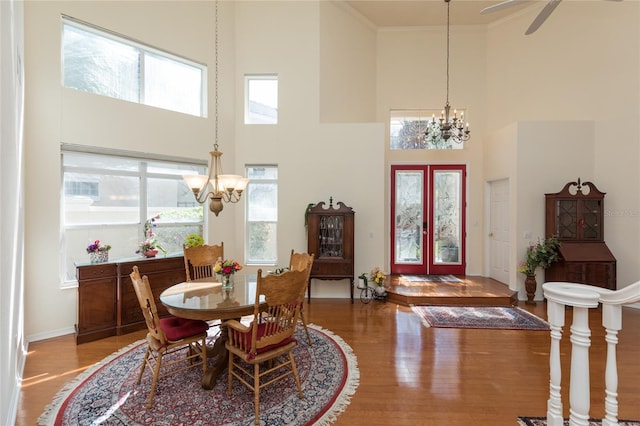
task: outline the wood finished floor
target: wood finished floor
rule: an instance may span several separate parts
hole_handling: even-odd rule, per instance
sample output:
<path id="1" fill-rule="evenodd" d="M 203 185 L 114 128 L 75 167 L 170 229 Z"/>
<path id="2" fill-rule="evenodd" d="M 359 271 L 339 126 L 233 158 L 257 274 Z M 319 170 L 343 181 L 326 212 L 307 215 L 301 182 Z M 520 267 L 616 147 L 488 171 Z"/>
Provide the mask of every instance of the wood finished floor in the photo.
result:
<path id="1" fill-rule="evenodd" d="M 476 330 L 426 328 L 408 306 L 401 303 L 374 301 L 366 305 L 357 300 L 352 305 L 348 299 L 313 299 L 304 307 L 308 322 L 327 328 L 342 337 L 356 353 L 360 375 L 360 384 L 348 407 L 337 419 L 334 425 L 480 425 L 484 426 L 515 425 L 518 415 L 545 416 L 549 384 L 549 333 L 540 331 Z M 35 425 L 38 417 L 60 388 L 89 366 L 122 347 L 144 337 L 145 332 L 134 332 L 76 346 L 72 334 L 33 343 L 29 346 L 18 410 L 17 426 Z M 625 308 L 623 312 L 623 329 L 619 334 L 618 356 L 619 376 L 619 418 L 640 419 L 640 362 L 640 310 Z M 592 330 L 591 361 L 591 416 L 602 417 L 604 410 L 604 363 L 606 348 L 599 309 L 590 314 L 590 326 Z M 562 392 L 565 412 L 568 416 L 568 386 L 570 347 L 568 327 L 571 323 L 571 310 L 567 310 L 567 320 L 561 348 L 563 368 Z M 518 305 L 546 319 L 546 305 L 539 301 L 536 306 Z M 475 289 L 478 280 L 469 279 Z M 443 294 L 451 291 L 446 285 Z M 493 293 L 491 285 L 486 293 Z"/>

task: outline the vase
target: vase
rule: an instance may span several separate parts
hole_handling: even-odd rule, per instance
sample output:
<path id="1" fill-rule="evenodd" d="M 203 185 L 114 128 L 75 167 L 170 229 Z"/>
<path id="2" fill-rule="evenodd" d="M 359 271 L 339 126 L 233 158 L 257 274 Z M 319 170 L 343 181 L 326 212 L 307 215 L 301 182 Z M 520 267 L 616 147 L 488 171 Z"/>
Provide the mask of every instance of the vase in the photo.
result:
<path id="1" fill-rule="evenodd" d="M 156 249 L 150 249 L 143 252 L 144 257 L 148 258 L 152 258 L 156 256 L 158 254 L 158 250 Z"/>
<path id="2" fill-rule="evenodd" d="M 224 289 L 228 289 L 233 288 L 234 284 L 233 274 L 227 276 L 223 275 L 222 284 L 222 288 Z"/>
<path id="3" fill-rule="evenodd" d="M 536 278 L 535 274 L 527 274 L 525 281 L 525 288 L 527 295 L 527 299 L 524 304 L 531 305 L 536 305 L 534 299 L 537 286 Z"/>
<path id="4" fill-rule="evenodd" d="M 92 263 L 103 263 L 108 262 L 109 258 L 109 254 L 108 251 L 99 251 L 95 252 L 90 252 L 89 255 L 91 264 Z"/>
<path id="5" fill-rule="evenodd" d="M 384 295 L 386 293 L 386 289 L 385 289 L 384 285 L 377 285 L 375 288 L 376 293 L 379 295 Z"/>

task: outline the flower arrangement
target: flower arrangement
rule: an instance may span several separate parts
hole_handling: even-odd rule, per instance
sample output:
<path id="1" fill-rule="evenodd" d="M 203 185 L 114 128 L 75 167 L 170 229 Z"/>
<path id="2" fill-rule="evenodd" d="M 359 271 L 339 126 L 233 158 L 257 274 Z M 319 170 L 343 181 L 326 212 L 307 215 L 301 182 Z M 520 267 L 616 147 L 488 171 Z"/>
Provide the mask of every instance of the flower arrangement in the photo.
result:
<path id="1" fill-rule="evenodd" d="M 100 243 L 100 240 L 96 240 L 86 248 L 87 253 L 107 252 L 111 249 L 111 245 L 105 244 Z"/>
<path id="2" fill-rule="evenodd" d="M 560 247 L 560 243 L 554 235 L 550 237 L 542 240 L 538 239 L 538 242 L 527 247 L 525 260 L 520 263 L 518 268 L 518 272 L 528 275 L 534 275 L 537 268 L 540 267 L 544 269 L 548 268 L 552 263 L 558 260 L 558 248 Z"/>
<path id="3" fill-rule="evenodd" d="M 92 243 L 87 246 L 86 250 L 89 255 L 90 261 L 92 263 L 101 263 L 108 262 L 109 255 L 110 245 L 100 243 L 100 240 L 96 240 Z"/>
<path id="4" fill-rule="evenodd" d="M 147 252 L 152 252 L 156 250 L 159 250 L 166 254 L 166 250 L 159 244 L 152 229 L 158 225 L 155 222 L 160 219 L 160 215 L 157 215 L 147 220 L 144 225 L 144 234 L 145 240 L 139 244 L 139 249 L 135 252 L 147 256 Z"/>
<path id="5" fill-rule="evenodd" d="M 386 273 L 379 267 L 375 267 L 370 271 L 369 278 L 370 280 L 374 282 L 379 286 L 383 286 L 384 285 L 384 281 L 386 278 Z"/>
<path id="6" fill-rule="evenodd" d="M 217 274 L 221 275 L 227 279 L 236 272 L 242 270 L 242 266 L 234 260 L 221 260 L 219 259 L 214 266 L 213 271 Z"/>

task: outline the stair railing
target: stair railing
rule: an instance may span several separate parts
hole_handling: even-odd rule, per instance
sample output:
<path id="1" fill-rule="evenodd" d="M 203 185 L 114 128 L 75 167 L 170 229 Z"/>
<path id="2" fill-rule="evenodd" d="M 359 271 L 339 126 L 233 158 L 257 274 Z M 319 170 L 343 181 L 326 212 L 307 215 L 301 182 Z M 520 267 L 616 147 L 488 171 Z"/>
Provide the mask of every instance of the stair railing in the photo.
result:
<path id="1" fill-rule="evenodd" d="M 548 302 L 547 312 L 551 330 L 550 365 L 550 394 L 547 406 L 547 426 L 564 426 L 562 403 L 560 392 L 561 386 L 560 344 L 565 318 L 565 306 L 572 306 L 573 312 L 570 341 L 572 342 L 569 396 L 570 409 L 569 426 L 589 426 L 590 392 L 589 365 L 589 351 L 591 331 L 589 327 L 588 310 L 596 308 L 602 303 L 602 324 L 606 331 L 607 353 L 605 369 L 605 416 L 602 422 L 603 426 L 618 426 L 618 409 L 617 396 L 618 378 L 616 352 L 617 336 L 622 327 L 622 307 L 640 301 L 640 280 L 622 289 L 616 291 L 582 284 L 561 282 L 548 282 L 543 284 L 544 295 Z"/>

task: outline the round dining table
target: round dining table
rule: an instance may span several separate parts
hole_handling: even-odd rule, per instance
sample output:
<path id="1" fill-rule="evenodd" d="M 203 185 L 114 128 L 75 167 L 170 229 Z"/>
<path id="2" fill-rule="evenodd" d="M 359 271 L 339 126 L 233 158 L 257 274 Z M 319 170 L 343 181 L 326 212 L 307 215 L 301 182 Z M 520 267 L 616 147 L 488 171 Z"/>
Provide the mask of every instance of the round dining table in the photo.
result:
<path id="1" fill-rule="evenodd" d="M 222 284 L 213 277 L 183 282 L 174 285 L 164 290 L 160 295 L 160 301 L 167 309 L 170 314 L 178 317 L 208 321 L 215 320 L 225 321 L 231 319 L 240 320 L 244 315 L 253 315 L 256 297 L 257 279 L 255 274 L 234 274 L 234 284 L 229 288 L 223 288 Z M 215 364 L 204 373 L 201 386 L 205 389 L 212 389 L 220 373 L 227 367 L 228 359 L 228 353 L 224 345 L 227 337 L 226 329 L 222 322 L 220 335 L 215 341 L 213 347 L 207 349 L 207 356 L 216 357 Z"/>

